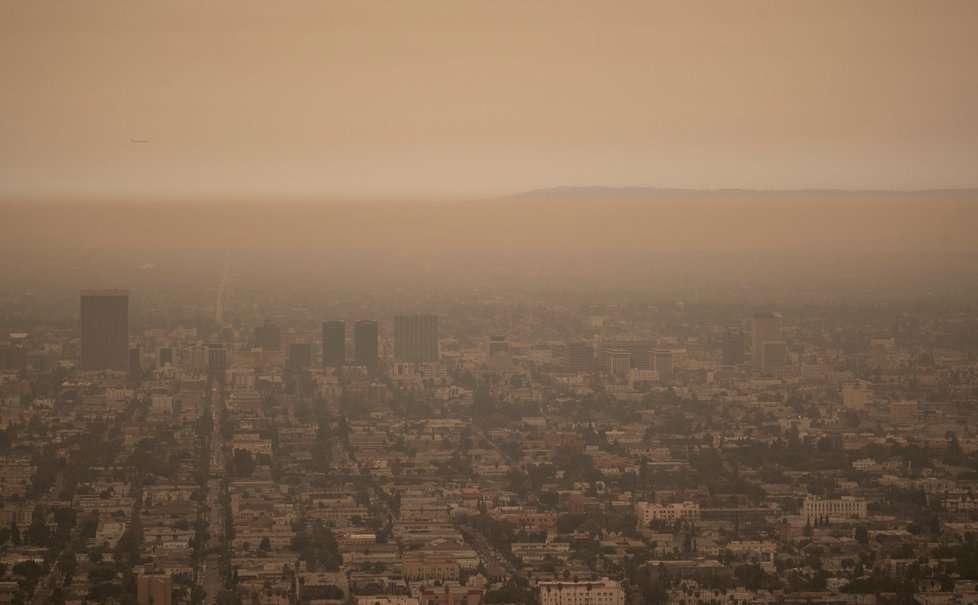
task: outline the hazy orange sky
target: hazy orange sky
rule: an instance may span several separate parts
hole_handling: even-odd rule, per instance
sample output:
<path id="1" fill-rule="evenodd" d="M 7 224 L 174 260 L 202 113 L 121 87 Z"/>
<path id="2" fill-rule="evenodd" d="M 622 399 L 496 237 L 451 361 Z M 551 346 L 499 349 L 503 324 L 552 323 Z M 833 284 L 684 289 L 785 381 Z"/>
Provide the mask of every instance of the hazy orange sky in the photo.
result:
<path id="1" fill-rule="evenodd" d="M 286 2 L 282 1 L 53 2 L 33 0 L 0 3 L 0 196 L 341 196 L 494 195 L 556 185 L 783 188 L 950 188 L 978 186 L 978 2 L 898 1 L 593 1 L 551 0 Z"/>

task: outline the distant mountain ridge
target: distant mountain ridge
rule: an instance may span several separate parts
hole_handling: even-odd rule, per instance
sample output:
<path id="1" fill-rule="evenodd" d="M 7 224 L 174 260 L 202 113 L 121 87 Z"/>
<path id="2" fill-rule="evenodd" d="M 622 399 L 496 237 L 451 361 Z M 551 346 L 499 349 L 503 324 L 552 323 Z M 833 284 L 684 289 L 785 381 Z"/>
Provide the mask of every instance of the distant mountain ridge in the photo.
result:
<path id="1" fill-rule="evenodd" d="M 557 186 L 555 187 L 536 189 L 504 196 L 500 199 L 546 199 L 602 197 L 644 197 L 662 195 L 715 195 L 732 194 L 737 195 L 748 194 L 769 195 L 778 194 L 813 195 L 824 194 L 828 195 L 847 194 L 890 194 L 894 195 L 909 194 L 978 194 L 978 188 L 923 189 L 919 190 L 859 190 L 820 188 L 792 189 L 767 189 L 733 188 L 707 189 L 647 187 L 578 186 Z"/>

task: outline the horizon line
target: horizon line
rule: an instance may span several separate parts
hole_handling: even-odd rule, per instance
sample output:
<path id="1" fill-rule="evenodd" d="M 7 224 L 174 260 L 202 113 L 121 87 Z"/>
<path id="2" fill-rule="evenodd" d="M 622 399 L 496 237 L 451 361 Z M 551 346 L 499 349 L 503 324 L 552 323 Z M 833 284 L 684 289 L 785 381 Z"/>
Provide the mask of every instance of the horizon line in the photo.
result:
<path id="1" fill-rule="evenodd" d="M 604 194 L 618 195 L 693 194 L 890 194 L 898 195 L 915 194 L 978 194 L 978 186 L 963 187 L 899 189 L 891 188 L 848 188 L 826 187 L 783 188 L 728 187 L 710 188 L 650 186 L 571 185 L 556 185 L 497 195 L 459 194 L 436 193 L 428 194 L 313 194 L 305 195 L 212 193 L 199 195 L 190 193 L 172 195 L 154 194 L 36 194 L 14 195 L 0 194 L 0 204 L 34 202 L 38 203 L 67 201 L 104 203 L 121 202 L 267 202 L 272 201 L 305 203 L 427 201 L 485 202 L 560 195 L 564 194 L 582 197 Z"/>

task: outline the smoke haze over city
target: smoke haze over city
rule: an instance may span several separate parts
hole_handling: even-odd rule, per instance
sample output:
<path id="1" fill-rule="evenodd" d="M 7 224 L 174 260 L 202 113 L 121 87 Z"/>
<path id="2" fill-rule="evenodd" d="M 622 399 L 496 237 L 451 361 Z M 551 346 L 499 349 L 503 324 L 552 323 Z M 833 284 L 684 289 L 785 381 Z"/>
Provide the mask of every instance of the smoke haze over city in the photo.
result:
<path id="1" fill-rule="evenodd" d="M 830 1 L 276 1 L 145 2 L 39 0 L 0 4 L 0 605 L 975 605 L 978 596 L 978 2 L 902 0 Z"/>

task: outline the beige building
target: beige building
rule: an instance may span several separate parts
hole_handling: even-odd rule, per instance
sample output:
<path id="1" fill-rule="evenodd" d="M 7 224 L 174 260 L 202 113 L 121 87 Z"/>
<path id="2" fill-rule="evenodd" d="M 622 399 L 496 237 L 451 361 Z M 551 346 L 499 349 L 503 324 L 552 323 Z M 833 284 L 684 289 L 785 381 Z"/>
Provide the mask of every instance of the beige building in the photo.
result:
<path id="1" fill-rule="evenodd" d="M 595 581 L 543 581 L 538 583 L 540 594 L 540 605 L 625 605 L 625 593 L 620 583 L 606 578 Z"/>
<path id="2" fill-rule="evenodd" d="M 460 564 L 451 553 L 435 553 L 418 550 L 405 553 L 402 558 L 402 575 L 407 580 L 435 579 L 440 580 L 458 580 L 460 571 Z"/>
<path id="3" fill-rule="evenodd" d="M 804 502 L 802 516 L 812 521 L 818 518 L 840 519 L 863 518 L 867 517 L 867 500 L 846 495 L 837 499 L 827 499 L 809 495 Z"/>
<path id="4" fill-rule="evenodd" d="M 668 504 L 660 504 L 645 502 L 637 502 L 635 506 L 636 515 L 643 526 L 648 526 L 651 521 L 658 520 L 673 522 L 680 519 L 691 522 L 698 520 L 700 516 L 700 505 L 694 502 L 687 502 Z"/>

